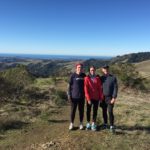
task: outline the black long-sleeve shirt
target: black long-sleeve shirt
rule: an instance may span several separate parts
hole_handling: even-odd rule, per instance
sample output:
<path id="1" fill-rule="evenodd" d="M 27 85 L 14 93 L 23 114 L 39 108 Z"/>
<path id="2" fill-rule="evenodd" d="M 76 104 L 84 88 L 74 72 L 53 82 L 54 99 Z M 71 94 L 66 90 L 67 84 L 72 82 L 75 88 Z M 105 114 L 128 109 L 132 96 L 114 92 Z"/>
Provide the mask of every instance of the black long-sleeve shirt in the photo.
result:
<path id="1" fill-rule="evenodd" d="M 118 86 L 116 77 L 110 74 L 106 75 L 101 76 L 101 79 L 103 88 L 103 92 L 104 96 L 109 97 L 116 98 L 117 96 L 118 90 Z"/>
<path id="2" fill-rule="evenodd" d="M 83 73 L 77 74 L 78 73 L 73 73 L 70 78 L 69 83 L 68 91 L 68 95 L 72 98 L 76 99 L 85 98 L 84 87 L 84 77 L 87 76 Z"/>

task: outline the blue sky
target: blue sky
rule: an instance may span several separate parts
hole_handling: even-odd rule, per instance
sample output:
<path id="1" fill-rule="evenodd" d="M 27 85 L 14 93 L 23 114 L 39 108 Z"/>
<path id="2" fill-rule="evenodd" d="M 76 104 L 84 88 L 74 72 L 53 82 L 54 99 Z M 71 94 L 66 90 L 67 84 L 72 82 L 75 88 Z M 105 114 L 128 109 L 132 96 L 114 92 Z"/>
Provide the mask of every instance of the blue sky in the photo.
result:
<path id="1" fill-rule="evenodd" d="M 150 51 L 150 0 L 0 0 L 0 53 L 14 53 L 49 54 L 85 55 L 93 55 L 112 56 L 135 52 Z"/>

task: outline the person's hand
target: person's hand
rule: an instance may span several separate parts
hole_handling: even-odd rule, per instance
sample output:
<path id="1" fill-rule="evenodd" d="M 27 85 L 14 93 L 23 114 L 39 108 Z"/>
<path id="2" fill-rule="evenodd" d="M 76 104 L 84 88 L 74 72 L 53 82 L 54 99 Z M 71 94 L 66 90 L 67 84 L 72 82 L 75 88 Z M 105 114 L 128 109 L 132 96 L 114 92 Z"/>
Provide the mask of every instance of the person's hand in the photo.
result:
<path id="1" fill-rule="evenodd" d="M 105 98 L 104 95 L 102 95 L 101 100 L 102 102 Z"/>
<path id="2" fill-rule="evenodd" d="M 102 107 L 103 101 L 101 99 L 99 102 L 99 106 Z"/>
<path id="3" fill-rule="evenodd" d="M 115 103 L 115 98 L 112 98 L 110 103 L 113 104 Z"/>
<path id="4" fill-rule="evenodd" d="M 71 100 L 71 96 L 68 96 L 68 101 L 70 104 Z"/>
<path id="5" fill-rule="evenodd" d="M 91 105 L 91 101 L 89 100 L 88 99 L 88 104 Z"/>

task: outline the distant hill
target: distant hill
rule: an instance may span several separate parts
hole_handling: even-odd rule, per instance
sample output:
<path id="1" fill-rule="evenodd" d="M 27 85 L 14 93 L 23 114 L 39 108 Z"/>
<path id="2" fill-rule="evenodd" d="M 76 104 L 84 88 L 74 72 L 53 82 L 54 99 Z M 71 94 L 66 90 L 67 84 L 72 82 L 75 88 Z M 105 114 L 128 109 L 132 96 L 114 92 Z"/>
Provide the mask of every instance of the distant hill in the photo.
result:
<path id="1" fill-rule="evenodd" d="M 34 75 L 35 76 L 40 77 L 59 76 L 67 76 L 72 72 L 73 72 L 75 68 L 75 64 L 78 62 L 82 62 L 84 64 L 85 70 L 86 71 L 88 71 L 89 66 L 93 65 L 97 68 L 99 68 L 105 64 L 114 64 L 119 62 L 128 63 L 134 63 L 150 60 L 150 52 L 144 52 L 142 53 L 134 53 L 126 55 L 120 56 L 115 57 L 111 59 L 97 59 L 79 60 L 63 60 L 57 59 L 59 60 L 53 59 L 41 59 L 37 58 L 37 59 L 26 58 L 6 57 L 0 57 L 0 71 L 3 71 L 7 69 L 16 67 L 19 64 L 27 66 L 28 71 Z"/>
<path id="2" fill-rule="evenodd" d="M 150 52 L 140 52 L 138 53 L 133 53 L 121 56 L 118 56 L 114 58 L 113 57 L 111 61 L 112 65 L 114 63 L 120 62 L 133 63 L 140 62 L 148 60 L 150 60 Z"/>
<path id="3" fill-rule="evenodd" d="M 37 59 L 25 59 L 9 57 L 0 57 L 0 71 L 5 71 L 5 70 L 17 67 L 19 65 L 25 65 L 30 73 L 34 75 L 34 76 L 41 77 L 46 77 L 56 75 L 67 75 L 68 73 L 68 69 L 70 73 L 70 71 L 73 67 L 73 64 L 75 64 L 75 62 L 68 60 L 59 60 Z"/>
<path id="4" fill-rule="evenodd" d="M 136 68 L 140 74 L 141 75 L 145 78 L 146 78 L 150 79 L 150 60 L 146 60 L 148 61 L 138 62 L 140 63 L 135 63 Z"/>
<path id="5" fill-rule="evenodd" d="M 105 64 L 109 64 L 110 62 L 110 60 L 102 60 L 94 59 L 90 59 L 88 60 L 87 60 L 83 62 L 85 70 L 85 71 L 89 71 L 88 70 L 91 65 L 94 65 L 97 69 L 101 67 Z"/>
<path id="6" fill-rule="evenodd" d="M 36 63 L 31 63 L 27 65 L 27 67 L 29 71 L 29 72 L 38 77 L 42 77 L 55 76 L 65 76 L 71 71 L 72 67 L 70 68 L 68 68 L 68 66 L 70 63 L 70 61 L 56 60 L 48 60 L 46 61 L 44 63 L 44 61 Z"/>
<path id="7" fill-rule="evenodd" d="M 0 57 L 0 71 L 3 71 L 9 69 L 14 68 L 20 64 L 23 65 L 27 66 L 28 71 L 35 76 L 39 77 L 43 77 L 56 76 L 66 76 L 68 75 L 75 70 L 75 64 L 79 62 L 83 63 L 84 65 L 85 71 L 88 71 L 88 67 L 91 65 L 93 65 L 97 68 L 101 67 L 102 65 L 107 64 L 111 61 L 109 60 L 94 59 L 84 60 L 50 60 L 32 59 L 8 58 L 9 57 L 5 58 Z"/>

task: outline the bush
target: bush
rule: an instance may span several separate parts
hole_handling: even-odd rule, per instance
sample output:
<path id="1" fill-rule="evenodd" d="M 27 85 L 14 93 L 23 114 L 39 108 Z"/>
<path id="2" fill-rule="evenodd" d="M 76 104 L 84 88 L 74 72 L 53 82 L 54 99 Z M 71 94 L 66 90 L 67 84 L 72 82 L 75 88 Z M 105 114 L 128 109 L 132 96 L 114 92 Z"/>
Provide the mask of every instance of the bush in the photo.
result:
<path id="1" fill-rule="evenodd" d="M 28 86 L 33 83 L 35 78 L 28 72 L 25 66 L 20 65 L 15 68 L 13 68 L 6 70 L 2 72 L 0 72 L 0 83 L 1 81 L 0 88 L 1 88 L 0 92 L 1 98 L 8 98 L 12 100 L 20 99 L 18 98 L 24 95 L 24 88 Z"/>
<path id="2" fill-rule="evenodd" d="M 145 84 L 144 83 L 146 82 L 144 78 L 140 77 L 139 73 L 136 70 L 134 65 L 133 64 L 125 63 L 118 63 L 116 64 L 111 66 L 111 72 L 116 75 L 118 79 L 121 83 L 122 84 L 126 87 L 130 87 L 138 90 L 146 90 Z"/>
<path id="3" fill-rule="evenodd" d="M 56 88 L 52 88 L 50 89 L 51 97 L 52 101 L 57 105 L 65 105 L 66 104 L 67 96 L 66 92 L 58 90 L 54 89 Z"/>
<path id="4" fill-rule="evenodd" d="M 41 91 L 38 87 L 30 86 L 24 89 L 24 97 L 28 99 L 34 100 L 47 99 L 45 100 L 49 99 L 49 95 L 48 97 L 49 92 L 47 91 Z"/>

